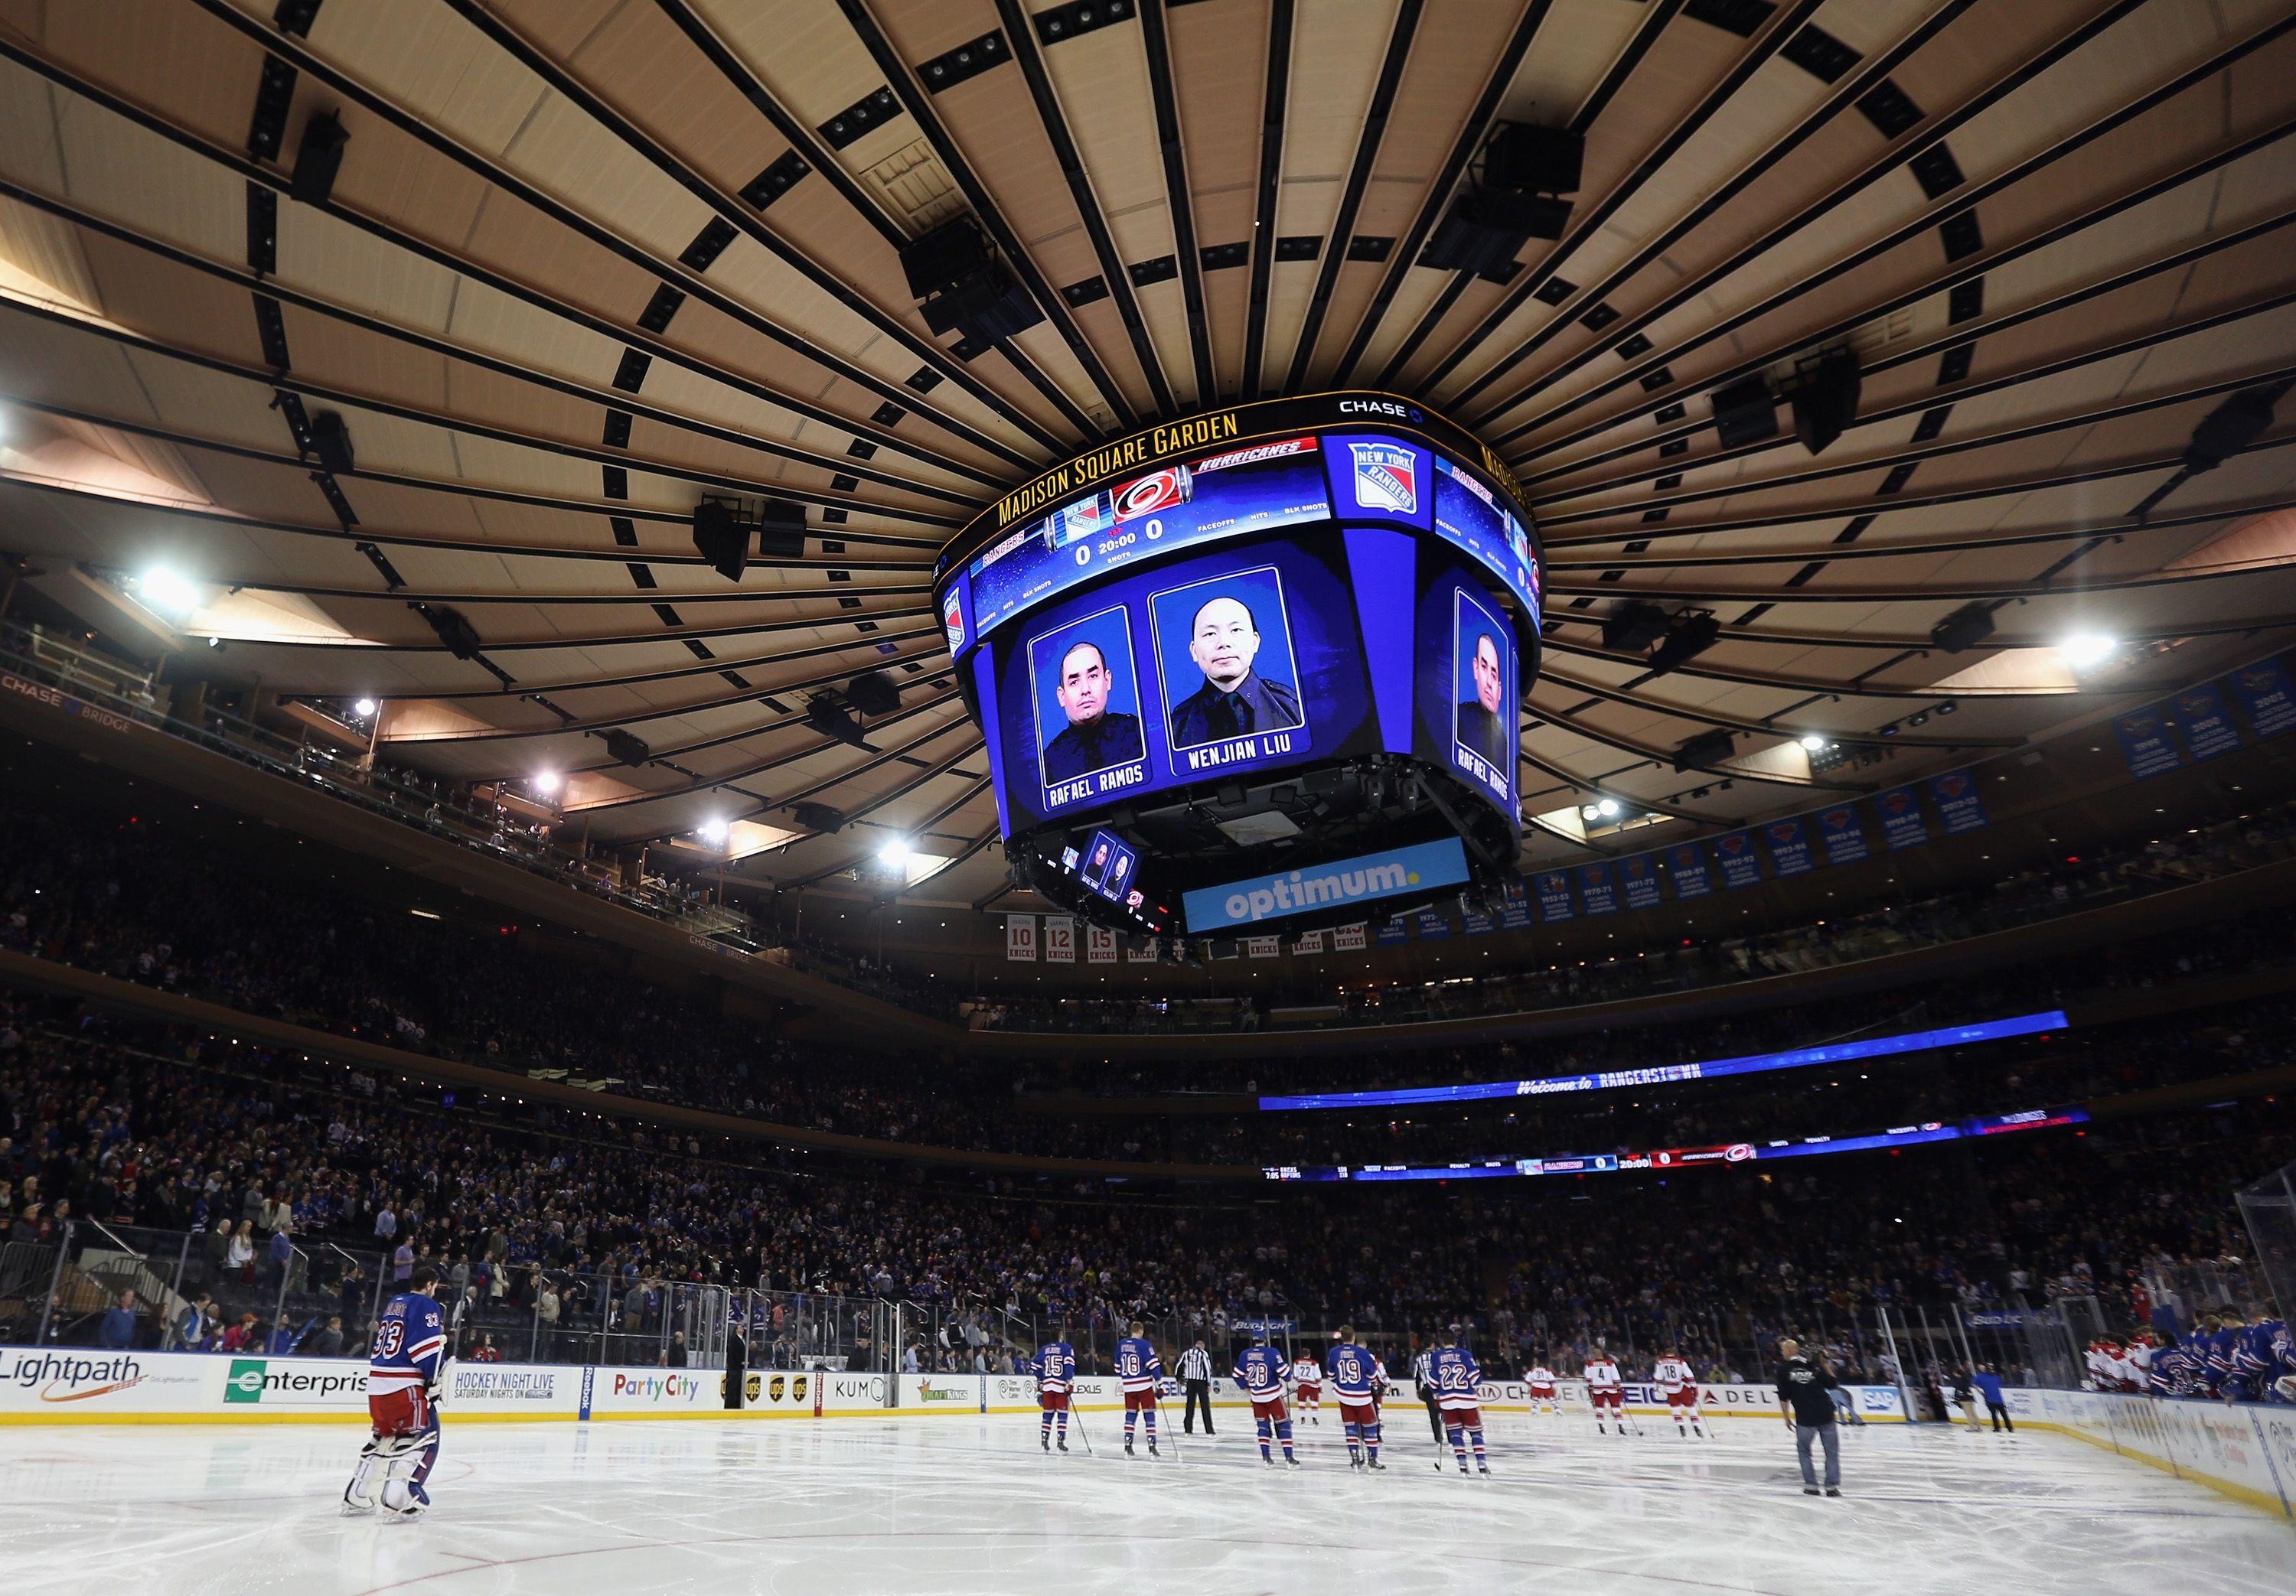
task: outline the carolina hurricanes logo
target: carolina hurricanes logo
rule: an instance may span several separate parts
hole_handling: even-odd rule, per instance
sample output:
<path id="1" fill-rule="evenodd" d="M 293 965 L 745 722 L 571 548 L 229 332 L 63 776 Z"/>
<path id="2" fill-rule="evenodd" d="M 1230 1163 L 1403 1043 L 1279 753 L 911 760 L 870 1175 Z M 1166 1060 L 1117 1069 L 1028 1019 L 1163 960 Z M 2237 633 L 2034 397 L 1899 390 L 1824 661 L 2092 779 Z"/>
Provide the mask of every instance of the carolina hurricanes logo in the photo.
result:
<path id="1" fill-rule="evenodd" d="M 1113 495 L 1115 522 L 1121 523 L 1186 503 L 1191 495 L 1191 477 L 1188 469 L 1183 465 L 1163 468 L 1120 487 Z"/>
<path id="2" fill-rule="evenodd" d="M 1359 507 L 1406 515 L 1417 512 L 1416 462 L 1410 450 L 1392 445 L 1374 443 L 1352 443 L 1349 446 L 1354 459 L 1356 503 Z"/>

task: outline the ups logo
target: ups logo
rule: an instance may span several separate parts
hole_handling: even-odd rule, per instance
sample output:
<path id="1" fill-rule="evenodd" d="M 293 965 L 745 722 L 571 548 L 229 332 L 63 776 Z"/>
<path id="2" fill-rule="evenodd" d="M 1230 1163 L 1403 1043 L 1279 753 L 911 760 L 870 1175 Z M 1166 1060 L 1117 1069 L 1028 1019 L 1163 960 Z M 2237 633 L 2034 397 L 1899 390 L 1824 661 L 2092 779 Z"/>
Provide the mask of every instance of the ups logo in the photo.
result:
<path id="1" fill-rule="evenodd" d="M 808 1386 L 808 1376 L 804 1374 L 798 1374 L 791 1379 L 791 1401 L 801 1404 L 807 1400 Z"/>
<path id="2" fill-rule="evenodd" d="M 753 1403 L 758 1399 L 764 1385 L 763 1377 L 759 1374 L 752 1372 L 746 1376 L 744 1386 L 744 1401 Z"/>
<path id="3" fill-rule="evenodd" d="M 784 1387 L 784 1378 L 782 1374 L 776 1373 L 770 1377 L 768 1390 L 770 1400 L 777 1403 L 783 1399 Z"/>

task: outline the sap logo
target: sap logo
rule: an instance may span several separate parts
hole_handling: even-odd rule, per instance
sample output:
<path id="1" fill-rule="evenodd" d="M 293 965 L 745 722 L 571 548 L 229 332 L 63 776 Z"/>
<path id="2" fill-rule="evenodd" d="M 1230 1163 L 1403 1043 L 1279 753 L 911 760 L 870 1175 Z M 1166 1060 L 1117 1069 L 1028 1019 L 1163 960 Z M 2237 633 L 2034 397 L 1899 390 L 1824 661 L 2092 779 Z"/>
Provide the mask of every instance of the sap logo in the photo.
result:
<path id="1" fill-rule="evenodd" d="M 1413 413 L 1410 407 L 1398 403 L 1357 399 L 1349 399 L 1340 402 L 1339 409 L 1341 414 L 1374 414 L 1397 418 L 1408 419 Z"/>

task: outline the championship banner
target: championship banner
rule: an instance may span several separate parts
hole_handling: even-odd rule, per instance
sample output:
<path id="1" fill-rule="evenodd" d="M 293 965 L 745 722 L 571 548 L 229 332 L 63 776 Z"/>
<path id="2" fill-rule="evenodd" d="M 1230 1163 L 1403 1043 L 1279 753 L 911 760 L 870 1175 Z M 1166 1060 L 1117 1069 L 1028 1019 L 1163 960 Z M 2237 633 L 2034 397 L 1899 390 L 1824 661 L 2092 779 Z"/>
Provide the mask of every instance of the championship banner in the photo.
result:
<path id="1" fill-rule="evenodd" d="M 1587 863 L 1578 867 L 1575 873 L 1585 913 L 1589 917 L 1615 912 L 1618 905 L 1611 863 L 1606 860 Z"/>
<path id="2" fill-rule="evenodd" d="M 1695 842 L 1686 842 L 1669 848 L 1666 855 L 1667 863 L 1677 899 L 1693 899 L 1709 895 L 1712 889 L 1708 863 L 1702 849 Z"/>
<path id="3" fill-rule="evenodd" d="M 1291 951 L 1294 955 L 1300 956 L 1323 954 L 1326 950 L 1326 933 L 1323 929 L 1301 933 L 1294 943 Z"/>
<path id="4" fill-rule="evenodd" d="M 1503 888 L 1498 919 L 1502 929 L 1512 930 L 1529 929 L 1536 921 L 1527 883 L 1519 880 L 1507 882 Z"/>
<path id="5" fill-rule="evenodd" d="M 2275 659 L 2236 671 L 2229 680 L 2256 736 L 2268 738 L 2296 725 L 2296 692 L 2283 664 Z"/>
<path id="6" fill-rule="evenodd" d="M 1408 926 L 1401 915 L 1398 915 L 1378 923 L 1375 940 L 1382 945 L 1393 945 L 1406 942 L 1409 938 Z"/>
<path id="7" fill-rule="evenodd" d="M 1336 952 L 1355 952 L 1366 951 L 1368 937 L 1368 924 L 1359 923 L 1336 928 L 1332 932 L 1332 945 Z"/>
<path id="8" fill-rule="evenodd" d="M 1496 921 L 1488 914 L 1469 911 L 1463 911 L 1462 929 L 1466 936 L 1477 936 L 1492 934 L 1496 929 Z"/>
<path id="9" fill-rule="evenodd" d="M 1885 842 L 1891 851 L 1926 844 L 1930 839 L 1926 822 L 1913 787 L 1903 787 L 1879 794 L 1874 800 L 1883 828 Z"/>
<path id="10" fill-rule="evenodd" d="M 1009 962 L 1034 962 L 1037 960 L 1039 948 L 1037 917 L 1032 914 L 1006 914 L 1006 956 Z"/>
<path id="11" fill-rule="evenodd" d="M 1115 930 L 1095 925 L 1086 927 L 1086 954 L 1088 962 L 1097 964 L 1118 962 L 1118 937 Z"/>
<path id="12" fill-rule="evenodd" d="M 2185 736 L 2187 749 L 2195 762 L 2205 761 L 2239 749 L 2243 741 L 2228 714 L 2220 692 L 2213 685 L 2203 684 L 2178 693 L 2172 701 Z"/>
<path id="13" fill-rule="evenodd" d="M 1618 872 L 1626 906 L 1632 911 L 1658 907 L 1662 900 L 1655 855 L 1644 854 L 1631 856 L 1618 863 Z"/>
<path id="14" fill-rule="evenodd" d="M 1280 938 L 1274 935 L 1262 935 L 1243 938 L 1248 957 L 1255 960 L 1277 957 L 1281 951 Z"/>
<path id="15" fill-rule="evenodd" d="M 1535 878 L 1534 885 L 1536 889 L 1540 920 L 1547 923 L 1567 921 L 1574 917 L 1574 909 L 1569 874 L 1560 872 L 1543 872 Z"/>
<path id="16" fill-rule="evenodd" d="M 1451 927 L 1447 918 L 1431 910 L 1423 909 L 1416 913 L 1414 919 L 1418 936 L 1422 941 L 1447 938 L 1451 933 Z"/>
<path id="17" fill-rule="evenodd" d="M 1714 839 L 1713 845 L 1720 863 L 1723 886 L 1732 889 L 1759 885 L 1761 879 L 1759 859 L 1751 831 L 1727 833 Z"/>
<path id="18" fill-rule="evenodd" d="M 1808 872 L 1816 867 L 1810 855 L 1806 830 L 1801 816 L 1793 816 L 1767 823 L 1762 829 L 1762 835 L 1770 853 L 1775 872 L 1780 879 Z"/>
<path id="19" fill-rule="evenodd" d="M 1160 938 L 1152 936 L 1132 941 L 1128 947 L 1127 962 L 1154 963 L 1158 959 L 1160 947 Z"/>
<path id="20" fill-rule="evenodd" d="M 1076 922 L 1074 917 L 1064 915 L 1046 915 L 1044 919 L 1044 957 L 1047 962 L 1070 963 L 1076 962 Z"/>
<path id="21" fill-rule="evenodd" d="M 1859 814 L 1852 805 L 1844 805 L 1820 812 L 1816 817 L 1820 838 L 1825 850 L 1828 864 L 1839 866 L 1863 861 L 1870 856 Z"/>
<path id="22" fill-rule="evenodd" d="M 2134 777 L 2144 779 L 2179 769 L 2183 762 L 2171 738 L 2166 716 L 2160 707 L 2154 706 L 2115 716 L 2112 724 Z"/>
<path id="23" fill-rule="evenodd" d="M 1965 770 L 1930 778 L 1928 784 L 1932 799 L 1938 809 L 1944 834 L 1948 837 L 1986 827 L 1988 823 L 1974 774 Z"/>

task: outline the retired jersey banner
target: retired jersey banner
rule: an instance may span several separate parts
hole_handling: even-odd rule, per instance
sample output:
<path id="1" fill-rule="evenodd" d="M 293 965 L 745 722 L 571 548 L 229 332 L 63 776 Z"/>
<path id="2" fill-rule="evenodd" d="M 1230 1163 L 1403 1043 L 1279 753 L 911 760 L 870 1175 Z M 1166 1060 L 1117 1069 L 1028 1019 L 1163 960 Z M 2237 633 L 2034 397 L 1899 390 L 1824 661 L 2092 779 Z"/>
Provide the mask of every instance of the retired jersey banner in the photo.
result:
<path id="1" fill-rule="evenodd" d="M 1044 921 L 1044 957 L 1048 962 L 1072 963 L 1076 962 L 1076 921 L 1074 917 L 1064 915 L 1046 915 Z"/>
<path id="2" fill-rule="evenodd" d="M 2205 761 L 2236 750 L 2243 745 L 2241 735 L 2227 711 L 2221 694 L 2214 685 L 2202 684 L 2177 694 L 2172 702 L 2190 754 L 2195 762 Z"/>
<path id="3" fill-rule="evenodd" d="M 1618 874 L 1626 908 L 1633 910 L 1658 907 L 1662 901 L 1655 855 L 1644 854 L 1631 856 L 1618 862 Z"/>
<path id="4" fill-rule="evenodd" d="M 1714 847 L 1720 864 L 1723 884 L 1727 888 L 1736 888 L 1758 885 L 1761 879 L 1759 860 L 1751 831 L 1738 831 L 1714 839 Z"/>
<path id="5" fill-rule="evenodd" d="M 1931 778 L 1927 783 L 1939 813 L 1944 834 L 1949 837 L 1988 826 L 1988 823 L 1974 774 L 1965 770 Z"/>
<path id="6" fill-rule="evenodd" d="M 1406 942 L 1409 938 L 1408 926 L 1403 917 L 1398 915 L 1378 923 L 1376 930 L 1376 939 L 1380 945 L 1392 945 Z"/>
<path id="7" fill-rule="evenodd" d="M 2268 738 L 2296 725 L 2296 689 L 2292 689 L 2287 671 L 2276 659 L 2248 667 L 2234 673 L 2229 680 L 2256 736 Z"/>
<path id="8" fill-rule="evenodd" d="M 1764 840 L 1768 848 L 1776 875 L 1781 879 L 1810 872 L 1814 867 L 1804 823 L 1801 817 L 1794 816 L 1767 823 L 1761 830 Z"/>
<path id="9" fill-rule="evenodd" d="M 1152 936 L 1128 941 L 1126 962 L 1155 962 L 1159 957 L 1160 938 Z"/>
<path id="10" fill-rule="evenodd" d="M 1702 849 L 1694 841 L 1677 845 L 1666 851 L 1667 868 L 1678 899 L 1692 899 L 1710 895 L 1711 888 L 1708 861 Z"/>
<path id="11" fill-rule="evenodd" d="M 1253 936 L 1244 939 L 1244 945 L 1249 957 L 1255 959 L 1273 958 L 1278 956 L 1281 951 L 1281 937 L 1272 935 Z"/>
<path id="12" fill-rule="evenodd" d="M 1365 950 L 1368 943 L 1368 927 L 1365 922 L 1335 928 L 1332 932 L 1332 945 L 1336 952 L 1357 952 Z"/>
<path id="13" fill-rule="evenodd" d="M 1326 933 L 1323 929 L 1301 933 L 1296 939 L 1291 950 L 1294 955 L 1308 955 L 1321 954 L 1326 951 Z"/>
<path id="14" fill-rule="evenodd" d="M 1573 919 L 1574 910 L 1569 874 L 1562 872 L 1546 872 L 1536 876 L 1534 882 L 1540 920 L 1549 924 Z"/>
<path id="15" fill-rule="evenodd" d="M 1087 962 L 1093 963 L 1114 963 L 1118 962 L 1118 935 L 1113 929 L 1098 926 L 1087 926 L 1086 930 L 1086 947 Z"/>
<path id="16" fill-rule="evenodd" d="M 1885 842 L 1891 851 L 1925 844 L 1930 840 L 1926 822 L 1915 790 L 1909 786 L 1881 793 L 1874 800 L 1883 828 Z"/>
<path id="17" fill-rule="evenodd" d="M 1611 863 L 1606 860 L 1579 865 L 1575 873 L 1585 913 L 1590 917 L 1615 912 L 1618 906 Z"/>
<path id="18" fill-rule="evenodd" d="M 1415 913 L 1414 920 L 1418 935 L 1421 940 L 1441 939 L 1449 937 L 1452 929 L 1447 918 L 1431 910 L 1422 909 Z"/>
<path id="19" fill-rule="evenodd" d="M 2144 779 L 2178 769 L 2183 762 L 2169 733 L 2166 714 L 2161 707 L 2153 706 L 2116 716 L 2112 724 L 2134 777 Z"/>
<path id="20" fill-rule="evenodd" d="M 1862 861 L 1869 856 L 1868 846 L 1862 828 L 1862 822 L 1854 806 L 1845 805 L 1819 812 L 1816 817 L 1820 839 L 1825 849 L 1828 863 L 1838 866 Z"/>
<path id="21" fill-rule="evenodd" d="M 1501 928 L 1510 930 L 1529 929 L 1535 924 L 1535 916 L 1528 885 L 1521 881 L 1510 881 L 1503 888 L 1498 918 Z"/>
<path id="22" fill-rule="evenodd" d="M 1037 918 L 1032 914 L 1006 914 L 1007 961 L 1022 962 L 1036 962 L 1038 957 Z"/>

